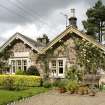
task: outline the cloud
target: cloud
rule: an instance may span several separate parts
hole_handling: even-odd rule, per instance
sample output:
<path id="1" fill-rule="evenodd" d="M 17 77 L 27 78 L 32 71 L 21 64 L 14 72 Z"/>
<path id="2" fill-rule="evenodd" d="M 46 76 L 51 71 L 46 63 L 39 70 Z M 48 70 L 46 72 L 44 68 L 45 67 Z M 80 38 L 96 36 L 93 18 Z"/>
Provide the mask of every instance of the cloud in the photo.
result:
<path id="1" fill-rule="evenodd" d="M 58 9 L 62 9 L 60 10 L 67 8 L 67 7 L 71 8 L 71 5 L 77 5 L 77 4 L 79 5 L 83 3 L 84 3 L 85 6 L 89 5 L 93 5 L 97 0 L 1 0 L 0 7 L 0 12 L 1 10 L 0 17 L 0 21 L 3 22 L 7 22 L 5 23 L 9 22 L 11 23 L 22 24 L 36 22 L 40 21 L 41 23 L 41 20 L 47 20 L 50 16 L 51 15 Z"/>
<path id="2" fill-rule="evenodd" d="M 64 30 L 65 28 L 65 17 L 60 13 L 62 12 L 68 14 L 70 17 L 70 10 L 71 8 L 75 8 L 76 10 L 76 15 L 78 19 L 78 25 L 79 29 L 83 29 L 83 27 L 81 21 L 85 19 L 86 19 L 86 13 L 85 15 L 86 10 L 94 5 L 97 0 L 0 0 L 0 42 L 2 42 L 9 38 L 11 36 L 16 32 L 18 31 L 21 32 L 21 33 L 33 38 L 36 38 L 44 33 L 48 34 L 51 40 L 52 39 L 58 34 Z M 105 0 L 103 0 L 103 1 L 105 5 Z"/>
<path id="3" fill-rule="evenodd" d="M 29 23 L 34 21 L 38 21 L 39 19 L 39 22 L 41 18 L 45 18 L 49 16 L 51 15 L 49 14 L 52 14 L 56 9 L 65 7 L 69 4 L 69 0 L 56 0 L 58 1 L 52 0 L 54 1 L 50 0 L 1 0 L 2 2 L 0 4 L 0 8 L 2 12 L 0 13 L 0 17 L 1 17 L 0 21 L 4 22 L 21 23 L 21 24 L 24 23 L 29 22 Z M 6 13 L 9 16 L 5 16 Z"/>
<path id="4" fill-rule="evenodd" d="M 5 38 L 0 36 L 0 45 L 4 45 L 2 44 L 7 40 Z"/>

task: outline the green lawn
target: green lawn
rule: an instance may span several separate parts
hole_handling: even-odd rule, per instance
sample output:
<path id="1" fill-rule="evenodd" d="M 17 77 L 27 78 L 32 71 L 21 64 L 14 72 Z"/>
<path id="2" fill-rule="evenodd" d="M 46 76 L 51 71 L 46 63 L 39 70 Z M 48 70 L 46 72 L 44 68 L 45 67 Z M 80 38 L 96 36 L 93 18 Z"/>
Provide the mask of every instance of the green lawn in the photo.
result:
<path id="1" fill-rule="evenodd" d="M 28 97 L 31 96 L 44 92 L 48 91 L 48 89 L 41 87 L 34 87 L 26 90 L 17 91 L 13 91 L 5 90 L 0 89 L 0 105 L 6 105 L 7 103 L 21 99 L 24 97 Z"/>

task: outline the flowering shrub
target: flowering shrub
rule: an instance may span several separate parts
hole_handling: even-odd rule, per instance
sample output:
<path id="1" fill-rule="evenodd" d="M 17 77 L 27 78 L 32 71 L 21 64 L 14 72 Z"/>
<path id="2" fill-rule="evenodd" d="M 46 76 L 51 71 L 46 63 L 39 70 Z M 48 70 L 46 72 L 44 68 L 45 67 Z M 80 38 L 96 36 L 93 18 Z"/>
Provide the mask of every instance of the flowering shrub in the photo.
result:
<path id="1" fill-rule="evenodd" d="M 76 80 L 69 80 L 68 85 L 67 83 L 66 89 L 72 93 L 76 91 L 77 89 L 78 91 L 78 84 Z"/>
<path id="2" fill-rule="evenodd" d="M 20 75 L 0 75 L 0 86 L 3 88 L 10 89 L 14 89 L 18 90 L 28 88 L 26 87 L 31 87 L 40 86 L 41 78 L 38 76 L 34 76 Z"/>

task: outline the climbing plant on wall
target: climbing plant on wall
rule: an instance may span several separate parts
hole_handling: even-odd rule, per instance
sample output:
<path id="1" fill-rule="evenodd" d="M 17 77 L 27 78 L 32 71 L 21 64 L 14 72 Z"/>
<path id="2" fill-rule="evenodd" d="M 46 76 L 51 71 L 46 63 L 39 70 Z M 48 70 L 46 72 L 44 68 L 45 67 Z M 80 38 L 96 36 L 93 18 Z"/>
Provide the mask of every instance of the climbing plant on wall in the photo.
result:
<path id="1" fill-rule="evenodd" d="M 85 40 L 84 39 L 76 38 L 75 40 L 77 55 L 77 62 L 80 66 L 84 67 L 85 71 L 89 73 L 97 73 L 95 72 L 99 69 L 105 69 L 105 53 L 100 49 L 94 45 L 92 43 Z"/>

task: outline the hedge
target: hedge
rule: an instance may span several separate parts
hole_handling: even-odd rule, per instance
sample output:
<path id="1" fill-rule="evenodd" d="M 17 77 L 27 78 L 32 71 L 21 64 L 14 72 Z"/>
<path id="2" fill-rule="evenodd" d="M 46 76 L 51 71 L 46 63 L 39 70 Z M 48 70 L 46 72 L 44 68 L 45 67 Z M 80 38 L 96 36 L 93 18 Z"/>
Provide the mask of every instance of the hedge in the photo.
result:
<path id="1" fill-rule="evenodd" d="M 31 76 L 27 75 L 29 76 L 25 75 L 0 75 L 0 87 L 5 88 L 10 90 L 14 89 L 19 90 L 20 89 L 24 89 L 28 87 L 31 87 L 40 86 L 41 80 L 42 79 L 38 76 Z"/>

